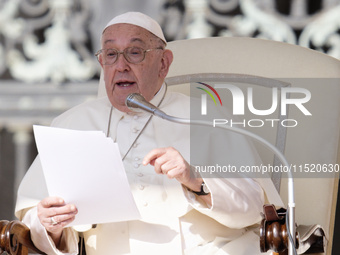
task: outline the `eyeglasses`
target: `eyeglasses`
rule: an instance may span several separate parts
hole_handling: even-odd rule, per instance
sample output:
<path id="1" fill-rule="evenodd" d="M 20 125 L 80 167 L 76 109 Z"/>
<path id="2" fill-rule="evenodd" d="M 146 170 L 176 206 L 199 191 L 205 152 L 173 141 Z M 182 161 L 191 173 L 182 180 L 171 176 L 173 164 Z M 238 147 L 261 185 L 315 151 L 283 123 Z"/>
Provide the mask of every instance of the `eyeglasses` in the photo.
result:
<path id="1" fill-rule="evenodd" d="M 95 55 L 100 62 L 99 55 L 102 54 L 102 59 L 101 63 L 104 65 L 111 65 L 115 63 L 118 59 L 120 54 L 123 54 L 125 58 L 129 63 L 136 64 L 142 62 L 145 58 L 145 54 L 150 51 L 155 50 L 163 50 L 163 48 L 157 48 L 144 50 L 144 49 L 137 47 L 129 47 L 121 51 L 116 50 L 118 49 L 102 49 L 98 51 Z"/>

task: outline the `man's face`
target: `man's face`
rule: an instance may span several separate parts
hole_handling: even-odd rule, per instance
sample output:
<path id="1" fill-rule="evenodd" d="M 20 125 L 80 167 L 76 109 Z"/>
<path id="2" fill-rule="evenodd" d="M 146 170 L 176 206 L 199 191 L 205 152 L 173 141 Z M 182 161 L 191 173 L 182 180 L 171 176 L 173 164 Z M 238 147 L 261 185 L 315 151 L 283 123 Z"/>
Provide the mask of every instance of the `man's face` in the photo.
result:
<path id="1" fill-rule="evenodd" d="M 142 62 L 135 64 L 130 63 L 124 58 L 123 54 L 120 54 L 117 61 L 111 65 L 102 65 L 107 95 L 112 105 L 119 110 L 126 112 L 130 110 L 125 105 L 125 98 L 131 93 L 139 93 L 143 95 L 147 101 L 150 101 L 160 88 L 168 71 L 170 65 L 172 61 L 172 53 L 168 50 L 153 50 L 146 53 L 145 58 Z M 160 42 L 158 38 L 153 35 L 148 31 L 140 27 L 128 24 L 117 24 L 109 27 L 105 30 L 102 36 L 102 49 L 116 49 L 122 51 L 129 47 L 138 47 L 145 50 L 157 48 L 163 46 Z M 103 57 L 101 53 L 99 60 Z"/>

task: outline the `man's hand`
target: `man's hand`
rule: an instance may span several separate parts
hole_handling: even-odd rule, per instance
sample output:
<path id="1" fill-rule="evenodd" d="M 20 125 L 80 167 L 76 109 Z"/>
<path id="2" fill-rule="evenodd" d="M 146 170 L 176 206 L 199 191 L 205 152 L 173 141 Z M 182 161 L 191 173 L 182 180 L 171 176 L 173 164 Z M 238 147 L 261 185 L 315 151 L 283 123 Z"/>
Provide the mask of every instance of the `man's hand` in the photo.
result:
<path id="1" fill-rule="evenodd" d="M 37 207 L 38 217 L 41 223 L 46 229 L 49 234 L 52 238 L 57 248 L 59 244 L 61 239 L 63 228 L 74 220 L 77 213 L 78 212 L 76 206 L 72 204 L 66 204 L 62 198 L 54 197 L 48 197 L 39 202 Z"/>
<path id="2" fill-rule="evenodd" d="M 154 168 L 156 173 L 163 174 L 167 175 L 170 179 L 175 178 L 183 185 L 190 189 L 199 191 L 202 183 L 202 178 L 196 178 L 190 174 L 190 165 L 182 156 L 177 150 L 171 147 L 166 148 L 160 148 L 151 150 L 144 158 L 143 165 L 151 164 Z"/>

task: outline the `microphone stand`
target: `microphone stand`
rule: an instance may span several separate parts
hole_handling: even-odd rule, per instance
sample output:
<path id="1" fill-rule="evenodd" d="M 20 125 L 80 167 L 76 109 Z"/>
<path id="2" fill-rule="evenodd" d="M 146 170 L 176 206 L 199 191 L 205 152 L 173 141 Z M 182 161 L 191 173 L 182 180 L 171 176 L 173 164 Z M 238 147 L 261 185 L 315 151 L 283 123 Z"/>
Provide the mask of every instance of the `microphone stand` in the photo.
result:
<path id="1" fill-rule="evenodd" d="M 158 109 L 157 107 L 148 102 L 139 94 L 134 93 L 128 96 L 126 100 L 126 105 L 132 110 L 141 109 L 163 119 L 176 123 L 191 125 L 189 124 L 197 125 L 213 127 L 213 123 L 208 121 L 198 120 L 193 120 L 171 116 Z M 288 244 L 288 255 L 296 255 L 295 242 L 295 234 L 296 230 L 295 223 L 295 204 L 294 185 L 294 181 L 292 173 L 288 170 L 288 205 L 286 217 L 288 217 L 288 223 L 287 227 L 289 239 Z M 273 145 L 266 140 L 259 136 L 255 134 L 244 129 L 229 126 L 228 124 L 223 126 L 215 126 L 218 128 L 224 129 L 250 137 L 258 141 L 264 145 L 270 150 L 274 153 L 284 166 L 288 169 L 290 169 L 289 164 L 284 155 Z M 135 101 L 134 97 L 137 97 Z"/>

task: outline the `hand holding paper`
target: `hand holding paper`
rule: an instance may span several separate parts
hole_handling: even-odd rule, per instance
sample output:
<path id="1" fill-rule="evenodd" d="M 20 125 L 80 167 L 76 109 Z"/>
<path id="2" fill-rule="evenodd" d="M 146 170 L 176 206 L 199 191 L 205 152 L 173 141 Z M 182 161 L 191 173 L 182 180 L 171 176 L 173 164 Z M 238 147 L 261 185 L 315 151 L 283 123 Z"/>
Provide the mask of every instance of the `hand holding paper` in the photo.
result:
<path id="1" fill-rule="evenodd" d="M 71 225 L 95 224 L 139 219 L 140 215 L 132 196 L 117 144 L 113 142 L 111 138 L 105 137 L 104 133 L 100 131 L 80 131 L 40 126 L 34 126 L 34 132 L 37 146 L 48 190 L 50 196 L 55 196 L 62 197 L 66 203 L 71 203 L 76 205 L 78 209 L 78 213 L 75 220 Z"/>

